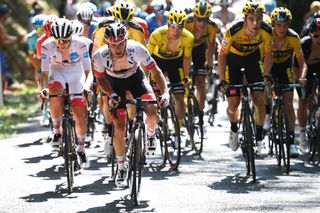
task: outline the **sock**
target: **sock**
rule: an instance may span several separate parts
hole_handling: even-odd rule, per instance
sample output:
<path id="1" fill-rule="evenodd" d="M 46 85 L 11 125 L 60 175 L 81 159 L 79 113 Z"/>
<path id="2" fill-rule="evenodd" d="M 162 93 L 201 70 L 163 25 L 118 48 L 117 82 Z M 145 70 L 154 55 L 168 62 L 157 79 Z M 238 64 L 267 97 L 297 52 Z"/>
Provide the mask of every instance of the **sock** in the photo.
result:
<path id="1" fill-rule="evenodd" d="M 271 109 L 270 105 L 267 105 L 265 106 L 266 110 L 266 114 L 270 114 L 271 110 Z"/>
<path id="2" fill-rule="evenodd" d="M 294 131 L 290 131 L 290 136 L 289 143 L 290 145 L 294 144 L 294 138 L 295 134 Z"/>
<path id="3" fill-rule="evenodd" d="M 119 170 L 125 170 L 125 165 L 124 167 L 125 159 L 125 155 L 121 156 L 116 156 L 118 167 Z"/>
<path id="4" fill-rule="evenodd" d="M 231 129 L 233 132 L 237 132 L 238 130 L 238 122 L 231 122 Z"/>
<path id="5" fill-rule="evenodd" d="M 263 130 L 263 126 L 260 126 L 256 125 L 256 132 L 257 130 L 256 135 L 256 141 L 262 141 L 263 137 L 262 136 Z"/>
<path id="6" fill-rule="evenodd" d="M 78 138 L 78 143 L 77 152 L 85 152 L 85 140 L 84 142 L 85 136 L 83 135 L 79 135 Z"/>
<path id="7" fill-rule="evenodd" d="M 56 134 L 61 134 L 60 126 L 61 124 L 61 117 L 57 118 L 52 118 L 53 126 L 53 133 Z"/>

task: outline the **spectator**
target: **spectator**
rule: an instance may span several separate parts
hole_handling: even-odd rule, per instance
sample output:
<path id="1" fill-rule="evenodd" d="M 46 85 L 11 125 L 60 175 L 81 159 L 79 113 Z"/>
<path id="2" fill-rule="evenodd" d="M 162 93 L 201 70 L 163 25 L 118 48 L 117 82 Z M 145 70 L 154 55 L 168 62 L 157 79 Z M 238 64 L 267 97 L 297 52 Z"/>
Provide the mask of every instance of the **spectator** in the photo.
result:
<path id="1" fill-rule="evenodd" d="M 7 4 L 0 4 L 0 62 L 2 74 L 2 84 L 4 88 L 4 89 L 8 89 L 7 73 L 5 57 L 2 50 L 4 47 L 17 43 L 21 43 L 25 42 L 24 36 L 21 35 L 17 36 L 9 35 L 6 30 L 4 26 L 4 24 L 7 19 L 10 15 L 11 11 Z"/>

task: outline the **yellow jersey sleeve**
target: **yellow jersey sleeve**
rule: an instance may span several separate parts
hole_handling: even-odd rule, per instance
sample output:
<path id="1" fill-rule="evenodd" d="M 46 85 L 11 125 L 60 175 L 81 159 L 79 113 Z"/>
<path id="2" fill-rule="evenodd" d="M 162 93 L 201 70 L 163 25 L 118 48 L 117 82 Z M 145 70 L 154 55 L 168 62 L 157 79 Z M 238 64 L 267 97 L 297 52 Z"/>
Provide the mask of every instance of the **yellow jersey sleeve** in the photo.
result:
<path id="1" fill-rule="evenodd" d="M 233 38 L 231 35 L 230 31 L 230 27 L 225 33 L 223 39 L 221 43 L 221 51 L 226 54 L 229 53 L 231 46 L 232 46 Z"/>
<path id="2" fill-rule="evenodd" d="M 189 30 L 183 29 L 181 36 L 181 42 L 183 46 L 183 50 L 185 58 L 186 57 L 191 57 L 193 45 L 194 45 L 194 38 L 193 34 L 188 31 Z"/>
<path id="3" fill-rule="evenodd" d="M 98 29 L 97 27 L 95 34 L 94 32 L 94 34 L 93 43 L 94 47 L 98 48 L 104 45 L 105 44 L 104 39 L 104 37 L 105 27 L 102 27 Z"/>

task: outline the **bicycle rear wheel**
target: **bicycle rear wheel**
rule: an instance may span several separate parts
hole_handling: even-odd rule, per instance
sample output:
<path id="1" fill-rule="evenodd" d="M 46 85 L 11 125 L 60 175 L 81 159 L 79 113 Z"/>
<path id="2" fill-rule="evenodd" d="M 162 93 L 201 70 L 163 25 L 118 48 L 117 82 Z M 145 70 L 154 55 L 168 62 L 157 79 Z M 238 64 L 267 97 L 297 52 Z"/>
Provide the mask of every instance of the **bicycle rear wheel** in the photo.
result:
<path id="1" fill-rule="evenodd" d="M 175 110 L 172 104 L 170 104 L 165 110 L 167 110 L 164 122 L 167 124 L 163 126 L 163 133 L 165 145 L 166 155 L 167 158 L 171 167 L 171 169 L 176 170 L 178 167 L 180 162 L 181 154 L 181 142 L 180 131 L 177 117 L 175 111 Z"/>
<path id="2" fill-rule="evenodd" d="M 218 97 L 218 89 L 216 84 L 211 85 L 212 89 L 211 87 L 212 96 L 211 100 L 208 101 L 210 102 L 208 102 L 210 106 L 208 122 L 212 127 L 215 119 L 215 114 L 217 114 Z"/>
<path id="3" fill-rule="evenodd" d="M 72 124 L 70 120 L 64 119 L 63 122 L 63 145 L 61 146 L 64 146 L 63 152 L 67 177 L 68 188 L 68 192 L 71 193 L 73 192 L 74 176 L 74 172 L 76 167 L 77 155 L 75 152 L 75 148 L 73 144 L 77 143 L 75 142 L 76 138 L 75 131 Z"/>
<path id="4" fill-rule="evenodd" d="M 200 114 L 199 105 L 196 98 L 194 94 L 189 94 L 188 98 L 187 107 L 188 111 L 187 122 L 187 128 L 192 146 L 192 147 L 196 153 L 196 154 L 200 155 L 202 151 L 203 145 L 203 124 L 200 119 Z"/>

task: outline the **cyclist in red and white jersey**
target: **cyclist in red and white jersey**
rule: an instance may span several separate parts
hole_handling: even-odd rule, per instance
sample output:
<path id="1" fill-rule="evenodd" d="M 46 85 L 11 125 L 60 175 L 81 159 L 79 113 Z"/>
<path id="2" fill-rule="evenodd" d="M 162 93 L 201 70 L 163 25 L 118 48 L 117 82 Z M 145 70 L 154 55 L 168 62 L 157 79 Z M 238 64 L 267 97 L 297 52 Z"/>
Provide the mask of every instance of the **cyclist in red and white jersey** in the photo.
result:
<path id="1" fill-rule="evenodd" d="M 41 62 L 41 66 L 42 78 L 48 81 L 48 86 L 45 82 L 44 88 L 48 87 L 49 95 L 62 94 L 65 87 L 65 83 L 69 83 L 69 93 L 82 93 L 84 89 L 85 79 L 86 81 L 85 72 L 89 73 L 91 70 L 91 62 L 89 57 L 88 46 L 84 40 L 76 35 L 72 35 L 73 31 L 72 26 L 70 21 L 66 19 L 59 19 L 52 23 L 51 30 L 52 36 L 43 43 L 41 47 L 42 51 Z M 81 161 L 81 166 L 86 169 L 89 165 L 89 161 L 87 161 L 85 152 L 84 141 L 86 130 L 87 114 L 86 101 L 84 97 L 77 96 L 72 98 L 72 112 L 74 116 L 76 124 L 76 131 L 78 139 L 78 144 L 77 151 Z M 51 146 L 58 146 L 62 143 L 60 126 L 63 112 L 63 98 L 55 97 L 50 99 L 50 112 L 52 117 L 54 137 L 51 142 Z M 40 96 L 45 97 L 44 89 L 40 92 Z"/>
<path id="2" fill-rule="evenodd" d="M 120 23 L 113 23 L 105 28 L 105 39 L 107 43 L 96 51 L 93 56 L 94 73 L 103 92 L 107 94 L 110 99 L 109 103 L 111 103 L 116 110 L 117 117 L 114 121 L 114 128 L 113 142 L 118 165 L 118 172 L 116 176 L 116 185 L 119 187 L 127 187 L 126 177 L 125 154 L 125 133 L 127 118 L 125 104 L 121 100 L 126 100 L 126 91 L 130 91 L 134 98 L 142 97 L 142 99 L 155 100 L 155 96 L 149 83 L 143 71 L 141 70 L 140 65 L 146 70 L 152 73 L 159 87 L 162 97 L 160 104 L 165 107 L 169 105 L 169 96 L 165 78 L 153 59 L 149 54 L 146 48 L 141 44 L 133 40 L 128 40 L 128 32 L 125 26 Z M 143 106 L 147 116 L 146 123 L 148 128 L 147 132 L 148 138 L 154 138 L 155 130 L 158 120 L 158 116 L 156 112 L 156 106 L 151 104 Z M 151 145 L 148 140 L 146 150 Z"/>

